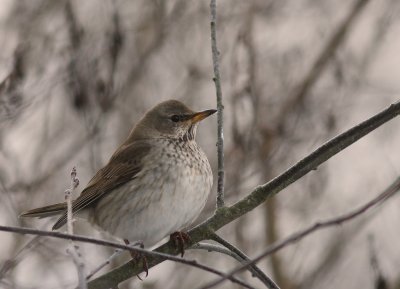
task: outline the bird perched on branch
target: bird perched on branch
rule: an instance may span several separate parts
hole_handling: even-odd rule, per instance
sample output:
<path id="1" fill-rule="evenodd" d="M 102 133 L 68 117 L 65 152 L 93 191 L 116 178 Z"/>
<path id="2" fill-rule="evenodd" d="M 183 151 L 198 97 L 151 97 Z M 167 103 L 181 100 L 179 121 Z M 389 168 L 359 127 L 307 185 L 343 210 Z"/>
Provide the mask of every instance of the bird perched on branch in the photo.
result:
<path id="1" fill-rule="evenodd" d="M 95 174 L 81 194 L 72 204 L 72 211 L 79 216 L 85 216 L 90 222 L 111 234 L 128 242 L 141 240 L 145 246 L 151 246 L 170 234 L 181 243 L 188 237 L 180 232 L 189 226 L 198 216 L 204 207 L 212 186 L 213 178 L 211 169 L 207 157 L 195 141 L 196 130 L 200 121 L 215 113 L 214 109 L 198 112 L 194 112 L 182 103 L 175 100 L 168 100 L 157 105 L 147 112 L 133 129 L 128 137 L 115 152 L 107 164 Z M 67 223 L 67 211 L 66 202 L 52 205 L 31 210 L 20 215 L 24 217 L 46 217 L 56 215 L 61 215 L 53 227 L 54 231 Z M 181 249 L 183 255 L 183 245 Z"/>

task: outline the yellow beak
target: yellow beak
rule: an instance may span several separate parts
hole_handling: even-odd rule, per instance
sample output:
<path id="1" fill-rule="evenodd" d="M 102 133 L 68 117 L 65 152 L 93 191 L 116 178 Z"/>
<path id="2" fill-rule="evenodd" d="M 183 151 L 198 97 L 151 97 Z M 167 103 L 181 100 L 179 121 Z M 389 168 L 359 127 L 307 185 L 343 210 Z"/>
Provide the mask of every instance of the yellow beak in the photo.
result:
<path id="1" fill-rule="evenodd" d="M 217 110 L 213 109 L 209 109 L 211 110 L 200 111 L 202 112 L 197 112 L 191 115 L 190 119 L 193 124 L 198 122 L 217 112 Z"/>

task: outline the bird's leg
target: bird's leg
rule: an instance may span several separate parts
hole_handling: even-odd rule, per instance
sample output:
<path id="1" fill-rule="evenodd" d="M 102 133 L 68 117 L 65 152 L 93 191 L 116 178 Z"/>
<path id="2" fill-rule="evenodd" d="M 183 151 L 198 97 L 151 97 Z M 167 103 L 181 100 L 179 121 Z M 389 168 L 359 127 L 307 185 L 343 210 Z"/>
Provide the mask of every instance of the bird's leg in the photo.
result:
<path id="1" fill-rule="evenodd" d="M 184 253 L 184 248 L 185 244 L 190 243 L 191 239 L 189 235 L 187 233 L 180 231 L 179 231 L 172 233 L 170 236 L 170 240 L 172 240 L 177 248 L 179 248 L 179 249 L 181 253 L 181 257 L 183 257 Z"/>
<path id="2" fill-rule="evenodd" d="M 130 254 L 132 258 L 132 261 L 135 263 L 141 259 L 142 261 L 142 265 L 143 269 L 145 272 L 146 273 L 145 278 L 148 276 L 148 264 L 146 256 L 145 256 L 141 253 L 133 251 L 129 251 Z M 144 246 L 143 241 L 142 243 L 141 241 L 134 244 L 135 245 L 139 245 L 143 250 Z M 124 239 L 124 243 L 127 245 L 131 244 L 130 243 L 128 239 Z M 137 274 L 138 279 L 142 281 L 143 279 L 138 275 Z"/>

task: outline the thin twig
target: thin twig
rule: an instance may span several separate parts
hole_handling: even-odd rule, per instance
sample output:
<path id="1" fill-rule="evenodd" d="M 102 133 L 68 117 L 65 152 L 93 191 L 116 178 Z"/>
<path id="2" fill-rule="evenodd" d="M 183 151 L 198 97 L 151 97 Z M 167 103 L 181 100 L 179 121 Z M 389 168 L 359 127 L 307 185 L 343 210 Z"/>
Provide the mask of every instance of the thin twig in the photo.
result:
<path id="1" fill-rule="evenodd" d="M 214 233 L 210 238 L 211 239 L 226 247 L 228 249 L 236 254 L 242 259 L 241 263 L 245 264 L 245 263 L 250 265 L 248 267 L 248 268 L 253 274 L 255 276 L 270 289 L 279 289 L 279 287 L 271 278 L 264 274 L 264 272 L 255 264 L 249 264 L 249 263 L 251 260 L 246 254 L 229 242 L 221 237 Z"/>
<path id="2" fill-rule="evenodd" d="M 213 244 L 200 242 L 191 246 L 189 249 L 201 250 L 205 250 L 209 252 L 217 252 L 231 257 L 235 259 L 240 262 L 244 261 L 243 260 L 242 258 L 232 251 L 220 245 Z"/>
<path id="3" fill-rule="evenodd" d="M 95 274 L 101 270 L 101 269 L 110 264 L 113 259 L 120 255 L 123 251 L 120 249 L 115 249 L 114 253 L 105 261 L 99 265 L 99 266 L 94 269 L 87 275 L 86 280 L 88 280 L 92 278 L 94 274 Z"/>
<path id="4" fill-rule="evenodd" d="M 67 230 L 68 234 L 73 235 L 73 222 L 72 201 L 72 195 L 78 186 L 79 184 L 79 180 L 77 177 L 76 167 L 73 167 L 71 173 L 71 183 L 70 188 L 65 191 L 65 200 L 67 204 Z"/>
<path id="5" fill-rule="evenodd" d="M 213 79 L 216 87 L 217 107 L 218 113 L 217 117 L 218 135 L 217 147 L 218 157 L 218 173 L 217 196 L 217 208 L 221 208 L 224 207 L 224 155 L 223 120 L 223 111 L 222 94 L 221 81 L 219 67 L 219 53 L 217 45 L 217 41 L 216 28 L 217 24 L 216 20 L 217 16 L 216 7 L 216 0 L 211 0 L 210 4 L 211 18 L 211 41 L 212 57 L 214 73 L 214 77 Z"/>
<path id="6" fill-rule="evenodd" d="M 66 250 L 67 252 L 72 258 L 77 270 L 78 278 L 78 284 L 77 289 L 87 289 L 87 283 L 85 271 L 85 265 L 82 259 L 82 255 L 80 253 L 79 248 L 80 247 L 71 242 L 71 246 Z"/>
<path id="7" fill-rule="evenodd" d="M 233 258 L 242 264 L 248 264 L 249 259 L 244 259 L 240 256 L 231 250 L 230 250 L 223 246 L 207 243 L 197 243 L 188 249 L 193 249 L 206 250 L 209 252 L 216 252 L 229 256 Z M 271 287 L 258 276 L 258 271 L 254 270 L 254 267 L 258 268 L 255 266 L 249 266 L 247 269 L 251 272 L 253 277 L 257 277 L 258 278 L 269 288 L 275 288 L 279 289 L 279 287 Z"/>
<path id="8" fill-rule="evenodd" d="M 226 275 L 231 276 L 245 269 L 250 265 L 256 263 L 267 256 L 293 243 L 297 242 L 306 236 L 320 229 L 340 225 L 345 222 L 349 221 L 359 216 L 371 208 L 383 202 L 396 193 L 400 188 L 400 176 L 385 190 L 380 194 L 376 197 L 360 207 L 343 215 L 326 220 L 327 221 L 318 222 L 311 226 L 298 232 L 293 234 L 287 238 L 281 241 L 275 243 L 270 246 L 262 253 L 256 257 L 246 264 L 235 269 Z M 225 277 L 222 278 L 209 283 L 203 286 L 198 289 L 208 289 L 213 287 L 223 282 Z"/>
<path id="9" fill-rule="evenodd" d="M 67 252 L 72 258 L 75 265 L 77 269 L 78 279 L 78 287 L 76 288 L 83 289 L 87 289 L 87 285 L 85 269 L 85 265 L 81 254 L 80 253 L 79 246 L 74 244 L 74 242 L 70 239 L 70 246 L 67 250 Z M 72 196 L 79 184 L 79 180 L 77 177 L 77 172 L 74 166 L 71 172 L 71 183 L 70 188 L 65 191 L 65 198 L 67 205 L 67 231 L 69 235 L 73 235 L 73 226 L 74 218 L 73 220 L 72 201 Z"/>
<path id="10" fill-rule="evenodd" d="M 223 246 L 207 243 L 201 242 L 195 244 L 188 249 L 203 250 L 205 250 L 209 252 L 215 252 L 223 254 L 231 257 L 236 260 L 242 264 L 248 264 L 248 262 L 232 251 Z M 251 267 L 247 269 L 255 276 L 255 272 L 253 271 Z"/>
<path id="11" fill-rule="evenodd" d="M 184 259 L 168 254 L 155 251 L 151 251 L 137 247 L 133 247 L 131 246 L 109 241 L 78 235 L 73 235 L 52 231 L 46 231 L 40 230 L 21 227 L 5 226 L 0 225 L 0 231 L 17 233 L 18 234 L 26 234 L 50 237 L 88 243 L 131 251 L 141 253 L 147 256 L 151 256 L 152 259 L 148 258 L 148 266 L 149 268 L 154 266 L 162 261 L 167 260 L 174 261 L 210 272 L 220 276 L 225 276 L 225 274 L 219 271 L 205 265 L 199 263 L 195 260 L 190 260 Z M 228 280 L 241 285 L 247 288 L 251 288 L 251 287 L 238 279 L 234 277 L 227 277 Z M 105 289 L 116 285 L 115 284 L 111 286 L 105 285 Z M 179 254 L 175 247 L 174 254 Z M 131 270 L 134 266 L 129 262 Z M 89 284 L 89 288 L 96 288 L 94 287 Z M 110 282 L 114 282 L 116 280 L 110 280 Z M 143 269 L 141 266 L 141 272 Z"/>

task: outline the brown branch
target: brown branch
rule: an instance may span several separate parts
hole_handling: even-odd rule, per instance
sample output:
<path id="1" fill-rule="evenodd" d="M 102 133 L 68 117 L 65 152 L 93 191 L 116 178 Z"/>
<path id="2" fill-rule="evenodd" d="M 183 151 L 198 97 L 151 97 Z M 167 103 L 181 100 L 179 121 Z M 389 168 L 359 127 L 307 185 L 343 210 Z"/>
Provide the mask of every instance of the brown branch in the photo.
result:
<path id="1" fill-rule="evenodd" d="M 329 219 L 325 221 L 315 223 L 315 224 L 305 229 L 293 234 L 287 238 L 274 244 L 270 246 L 262 253 L 256 257 L 246 264 L 239 267 L 233 270 L 225 276 L 232 276 L 237 273 L 245 269 L 252 264 L 254 264 L 261 260 L 267 256 L 283 248 L 300 240 L 310 234 L 320 229 L 327 228 L 333 226 L 341 225 L 343 223 L 351 220 L 359 216 L 364 213 L 368 210 L 377 205 L 383 202 L 400 190 L 400 176 L 385 190 L 380 194 L 376 197 L 360 207 L 354 210 L 340 216 Z M 213 287 L 223 282 L 226 277 L 224 277 L 199 288 L 200 289 L 208 289 Z"/>

